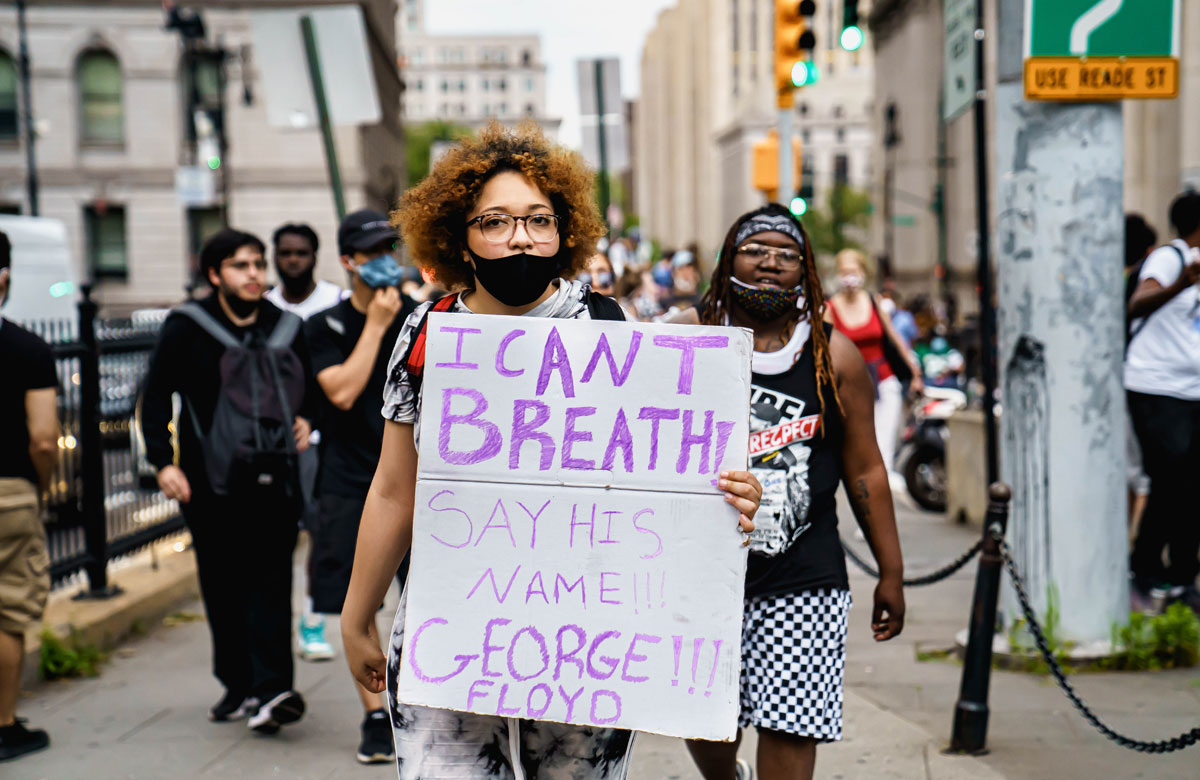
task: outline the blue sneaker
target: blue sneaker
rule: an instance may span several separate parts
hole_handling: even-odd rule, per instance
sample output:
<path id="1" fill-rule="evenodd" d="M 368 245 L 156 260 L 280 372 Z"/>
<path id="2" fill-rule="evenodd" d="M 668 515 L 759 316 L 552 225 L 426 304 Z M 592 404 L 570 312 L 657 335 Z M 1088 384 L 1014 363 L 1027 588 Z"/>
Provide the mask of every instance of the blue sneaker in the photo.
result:
<path id="1" fill-rule="evenodd" d="M 325 622 L 322 616 L 316 624 L 310 624 L 302 617 L 299 624 L 298 636 L 299 654 L 304 660 L 313 661 L 325 661 L 333 659 L 335 655 L 334 647 L 325 639 Z"/>

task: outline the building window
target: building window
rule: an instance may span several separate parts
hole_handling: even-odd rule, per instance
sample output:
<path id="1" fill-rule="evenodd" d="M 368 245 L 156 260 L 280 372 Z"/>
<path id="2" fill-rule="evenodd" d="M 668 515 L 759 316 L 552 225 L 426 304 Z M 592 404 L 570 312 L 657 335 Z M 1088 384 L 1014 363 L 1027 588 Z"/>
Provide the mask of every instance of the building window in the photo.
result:
<path id="1" fill-rule="evenodd" d="M 443 79 L 440 85 L 441 92 L 446 93 L 449 89 L 449 85 L 447 80 Z"/>
<path id="2" fill-rule="evenodd" d="M 466 84 L 465 80 L 459 79 L 457 85 L 457 91 L 461 93 L 466 91 Z"/>
<path id="3" fill-rule="evenodd" d="M 415 87 L 416 91 L 424 91 L 424 84 L 423 79 L 418 79 L 415 83 Z"/>
<path id="4" fill-rule="evenodd" d="M 506 79 L 501 78 L 498 83 L 498 89 L 501 91 L 506 91 L 507 85 Z"/>
<path id="5" fill-rule="evenodd" d="M 834 161 L 834 180 L 836 185 L 843 186 L 848 184 L 849 164 L 848 155 L 836 155 Z"/>
<path id="6" fill-rule="evenodd" d="M 799 114 L 802 116 L 807 116 L 809 112 L 809 105 L 805 102 L 801 102 L 799 105 Z"/>
<path id="7" fill-rule="evenodd" d="M 126 234 L 125 211 L 123 207 L 104 204 L 96 204 L 85 208 L 85 224 L 88 264 L 94 278 L 126 278 L 128 274 L 128 266 L 126 248 Z"/>
<path id="8" fill-rule="evenodd" d="M 506 103 L 500 103 L 497 108 L 497 116 L 505 116 L 508 114 L 507 105 Z"/>
<path id="9" fill-rule="evenodd" d="M 802 143 L 806 145 L 810 143 L 811 139 L 811 132 L 809 128 L 804 128 L 801 132 Z"/>
<path id="10" fill-rule="evenodd" d="M 840 144 L 845 142 L 845 129 L 842 127 L 838 127 L 836 130 L 836 141 Z"/>
<path id="11" fill-rule="evenodd" d="M 532 62 L 532 54 L 530 50 L 526 49 L 522 51 L 522 65 L 529 66 Z"/>
<path id="12" fill-rule="evenodd" d="M 840 105 L 835 105 L 833 108 L 833 114 L 834 118 L 842 118 L 844 114 L 844 108 Z"/>
<path id="13" fill-rule="evenodd" d="M 81 132 L 80 136 L 83 143 L 118 144 L 123 143 L 122 77 L 118 60 L 108 51 L 91 51 L 82 55 L 78 61 L 76 74 L 79 93 Z"/>
<path id="14" fill-rule="evenodd" d="M 490 90 L 490 81 L 487 78 L 481 79 L 481 87 L 482 91 L 486 92 Z"/>
<path id="15" fill-rule="evenodd" d="M 224 227 L 219 207 L 204 207 L 202 208 L 189 208 L 187 212 L 189 270 L 190 276 L 194 277 L 196 284 L 201 286 L 209 280 L 199 278 L 199 255 L 204 243 Z"/>
<path id="16" fill-rule="evenodd" d="M 535 84 L 533 78 L 526 78 L 525 81 L 525 92 L 533 92 L 535 88 Z"/>
<path id="17" fill-rule="evenodd" d="M 490 104 L 484 103 L 482 106 L 482 112 L 484 116 L 491 116 L 491 108 Z"/>
<path id="18" fill-rule="evenodd" d="M 533 116 L 535 113 L 535 106 L 530 103 L 526 103 L 524 111 L 527 116 Z"/>
<path id="19" fill-rule="evenodd" d="M 17 97 L 18 80 L 16 67 L 12 57 L 4 52 L 0 51 L 0 141 L 12 141 L 17 139 L 19 134 L 19 125 Z"/>

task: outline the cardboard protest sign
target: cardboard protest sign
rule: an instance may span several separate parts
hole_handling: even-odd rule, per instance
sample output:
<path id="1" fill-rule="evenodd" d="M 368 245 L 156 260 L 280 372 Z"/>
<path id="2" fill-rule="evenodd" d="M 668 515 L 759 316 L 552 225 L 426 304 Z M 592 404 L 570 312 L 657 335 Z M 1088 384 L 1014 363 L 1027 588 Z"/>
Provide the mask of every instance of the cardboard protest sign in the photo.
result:
<path id="1" fill-rule="evenodd" d="M 434 313 L 428 319 L 412 558 L 398 694 L 404 702 L 478 713 L 642 730 L 683 737 L 732 740 L 736 731 L 745 550 L 738 545 L 737 514 L 714 484 L 721 470 L 747 467 L 751 337 L 738 329 Z"/>

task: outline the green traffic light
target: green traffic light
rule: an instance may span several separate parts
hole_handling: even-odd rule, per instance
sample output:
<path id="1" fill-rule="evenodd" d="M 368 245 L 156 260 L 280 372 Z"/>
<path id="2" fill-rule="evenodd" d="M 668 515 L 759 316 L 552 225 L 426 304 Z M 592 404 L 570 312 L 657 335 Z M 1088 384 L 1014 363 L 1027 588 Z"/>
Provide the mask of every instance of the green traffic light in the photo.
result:
<path id="1" fill-rule="evenodd" d="M 848 51 L 857 51 L 864 44 L 864 34 L 860 27 L 853 25 L 843 28 L 840 38 L 842 48 Z"/>
<path id="2" fill-rule="evenodd" d="M 818 67 L 813 62 L 801 60 L 795 63 L 792 68 L 791 75 L 792 82 L 794 86 L 799 87 L 814 84 L 818 81 L 820 75 Z"/>
<path id="3" fill-rule="evenodd" d="M 797 217 L 803 216 L 807 211 L 807 203 L 805 199 L 801 197 L 794 197 L 789 204 L 790 211 Z"/>
<path id="4" fill-rule="evenodd" d="M 210 157 L 207 162 L 208 166 L 211 170 L 215 170 L 219 169 L 221 165 L 221 161 L 219 157 L 214 155 Z"/>

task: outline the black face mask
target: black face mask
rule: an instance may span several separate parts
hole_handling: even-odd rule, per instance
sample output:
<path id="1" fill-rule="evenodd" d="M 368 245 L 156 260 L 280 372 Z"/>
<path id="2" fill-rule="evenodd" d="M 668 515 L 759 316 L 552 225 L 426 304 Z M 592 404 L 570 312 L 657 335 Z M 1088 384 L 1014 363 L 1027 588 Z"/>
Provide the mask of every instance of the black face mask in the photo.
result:
<path id="1" fill-rule="evenodd" d="M 311 267 L 296 277 L 290 277 L 279 271 L 279 277 L 282 285 L 288 296 L 294 298 L 305 294 L 313 283 L 315 267 Z"/>
<path id="2" fill-rule="evenodd" d="M 237 318 L 242 319 L 246 318 L 258 310 L 261 300 L 246 301 L 233 292 L 227 293 L 223 290 L 218 293 L 223 299 L 229 308 Z"/>
<path id="3" fill-rule="evenodd" d="M 468 252 L 475 262 L 475 275 L 478 281 L 488 293 L 505 305 L 518 307 L 530 304 L 543 294 L 551 282 L 561 274 L 562 262 L 558 255 L 546 257 L 521 253 L 494 259 L 483 258 L 468 248 Z"/>

